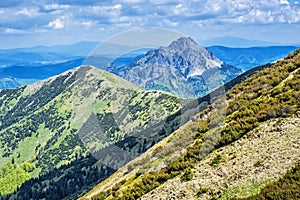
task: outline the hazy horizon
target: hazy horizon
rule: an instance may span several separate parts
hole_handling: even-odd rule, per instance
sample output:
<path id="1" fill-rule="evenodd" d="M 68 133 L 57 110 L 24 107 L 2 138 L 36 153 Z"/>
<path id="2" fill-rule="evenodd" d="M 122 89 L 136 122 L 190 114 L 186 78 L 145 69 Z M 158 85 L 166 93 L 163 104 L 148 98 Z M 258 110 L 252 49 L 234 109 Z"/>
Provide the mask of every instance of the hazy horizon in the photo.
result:
<path id="1" fill-rule="evenodd" d="M 28 1 L 11 1 L 5 0 L 0 2 L 0 36 L 1 44 L 0 49 L 4 49 L 42 45 L 50 46 L 62 44 L 72 44 L 81 41 L 102 41 L 124 31 L 128 31 L 133 29 L 150 27 L 171 29 L 186 35 L 190 36 L 197 41 L 207 40 L 211 38 L 227 36 L 244 38 L 250 40 L 258 40 L 289 45 L 299 43 L 300 27 L 300 6 L 298 1 L 294 0 L 269 0 L 255 1 L 245 0 L 237 1 L 219 0 L 215 1 L 203 0 L 184 1 L 174 0 L 168 0 L 164 1 L 158 0 L 130 0 L 98 1 L 93 0 L 89 1 L 78 0 L 74 1 L 65 0 L 61 1 L 56 0 Z"/>

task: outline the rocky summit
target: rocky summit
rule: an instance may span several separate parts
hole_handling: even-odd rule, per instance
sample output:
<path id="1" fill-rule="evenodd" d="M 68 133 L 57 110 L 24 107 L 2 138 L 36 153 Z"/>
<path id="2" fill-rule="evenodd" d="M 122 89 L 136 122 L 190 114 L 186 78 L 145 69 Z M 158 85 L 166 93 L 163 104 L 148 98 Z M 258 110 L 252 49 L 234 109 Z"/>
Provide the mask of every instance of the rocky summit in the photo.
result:
<path id="1" fill-rule="evenodd" d="M 192 39 L 188 37 L 182 37 L 177 40 L 172 42 L 169 46 L 148 51 L 145 55 L 129 65 L 116 69 L 112 68 L 112 72 L 131 82 L 136 84 L 148 90 L 163 90 L 184 98 L 192 98 L 202 96 L 229 81 L 241 73 L 241 70 L 232 66 L 228 65 L 219 59 L 206 49 L 198 44 Z"/>

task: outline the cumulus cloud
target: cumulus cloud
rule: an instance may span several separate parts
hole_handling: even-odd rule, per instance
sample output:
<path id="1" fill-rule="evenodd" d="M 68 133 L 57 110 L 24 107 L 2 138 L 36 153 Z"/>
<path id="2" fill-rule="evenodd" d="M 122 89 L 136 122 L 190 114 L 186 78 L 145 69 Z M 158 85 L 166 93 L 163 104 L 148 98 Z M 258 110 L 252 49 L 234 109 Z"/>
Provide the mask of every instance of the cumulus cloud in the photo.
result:
<path id="1" fill-rule="evenodd" d="M 0 1 L 0 30 L 7 33 L 19 30 L 27 30 L 32 32 L 40 30 L 66 30 L 77 29 L 82 27 L 86 30 L 111 30 L 111 32 L 118 30 L 124 30 L 136 27 L 149 27 L 153 26 L 157 27 L 170 28 L 188 32 L 194 27 L 203 28 L 212 26 L 231 25 L 237 26 L 269 24 L 300 24 L 300 6 L 297 0 L 261 0 L 257 1 L 249 0 L 184 0 L 112 0 L 105 0 L 101 1 L 97 0 L 43 0 L 39 1 L 33 0 L 24 1 L 14 0 L 9 1 Z"/>
<path id="2" fill-rule="evenodd" d="M 61 29 L 65 27 L 63 20 L 64 20 L 64 17 L 56 19 L 55 20 L 48 23 L 48 27 L 55 29 Z"/>
<path id="3" fill-rule="evenodd" d="M 128 4 L 133 4 L 146 3 L 146 0 L 121 0 L 118 2 Z"/>
<path id="4" fill-rule="evenodd" d="M 181 3 L 180 3 L 178 4 L 177 4 L 173 10 L 173 12 L 175 15 L 179 15 L 183 13 L 188 11 L 188 8 L 186 7 Z"/>
<path id="5" fill-rule="evenodd" d="M 280 4 L 285 5 L 289 5 L 289 4 L 288 0 L 280 0 Z"/>
<path id="6" fill-rule="evenodd" d="M 27 7 L 23 8 L 16 12 L 16 15 L 24 15 L 30 17 L 35 17 L 39 15 L 39 8 L 35 7 Z"/>
<path id="7" fill-rule="evenodd" d="M 42 22 L 50 28 L 60 29 L 71 25 L 76 26 L 81 23 L 87 27 L 96 26 L 100 24 L 112 25 L 123 23 L 129 25 L 137 26 L 146 25 L 144 26 L 166 25 L 172 27 L 180 25 L 184 25 L 188 22 L 196 21 L 200 24 L 219 24 L 224 23 L 245 24 L 249 23 L 253 24 L 292 23 L 300 23 L 300 7 L 296 2 L 291 3 L 287 0 L 262 0 L 258 1 L 246 0 L 238 0 L 234 1 L 228 0 L 192 0 L 188 1 L 172 0 L 125 0 L 105 1 L 63 0 L 61 1 L 53 0 L 49 3 L 31 1 L 31 7 L 18 6 L 17 0 L 10 3 L 0 3 L 0 7 L 7 6 L 1 10 L 0 14 L 9 16 L 2 18 L 2 22 L 5 20 L 11 22 L 19 23 L 23 21 L 34 27 L 39 25 L 43 26 Z M 72 14 L 74 23 L 66 23 L 62 16 Z M 28 23 L 27 17 L 35 23 Z M 41 22 L 36 23 L 38 18 Z"/>
<path id="8" fill-rule="evenodd" d="M 116 15 L 120 14 L 120 9 L 121 11 L 122 5 L 120 4 L 115 4 L 117 5 L 107 6 L 95 6 L 89 7 L 88 11 L 91 11 L 93 14 L 98 15 L 105 15 L 103 16 L 110 15 Z"/>
<path id="9" fill-rule="evenodd" d="M 57 10 L 61 10 L 68 9 L 72 6 L 68 5 L 52 4 L 54 3 L 50 4 L 47 4 L 44 6 L 45 10 L 50 11 Z"/>
<path id="10" fill-rule="evenodd" d="M 98 24 L 97 23 L 96 21 L 89 20 L 91 21 L 86 21 L 80 22 L 81 25 L 87 27 L 92 27 Z"/>
<path id="11" fill-rule="evenodd" d="M 300 11 L 299 7 L 290 4 L 287 0 L 263 0 L 259 1 L 243 0 L 236 1 L 224 0 L 219 0 L 213 1 L 207 0 L 204 4 L 202 11 L 199 11 L 199 13 L 207 13 L 215 14 L 214 18 L 217 24 L 222 22 L 229 23 L 243 23 L 245 24 L 250 23 L 254 24 L 256 23 L 261 24 L 284 23 L 298 23 L 299 22 Z M 191 2 L 188 6 L 195 12 L 197 11 L 193 7 Z"/>
<path id="12" fill-rule="evenodd" d="M 5 34 L 20 34 L 25 33 L 25 31 L 17 29 L 10 28 L 6 28 L 4 31 Z"/>

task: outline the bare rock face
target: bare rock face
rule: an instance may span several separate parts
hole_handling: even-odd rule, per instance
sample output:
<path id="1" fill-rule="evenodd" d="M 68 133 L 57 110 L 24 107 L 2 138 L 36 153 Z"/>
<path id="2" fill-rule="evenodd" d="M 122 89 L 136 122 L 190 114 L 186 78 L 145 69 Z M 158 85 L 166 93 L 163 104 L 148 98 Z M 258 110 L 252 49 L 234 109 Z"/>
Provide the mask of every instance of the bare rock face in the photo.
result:
<path id="1" fill-rule="evenodd" d="M 190 38 L 183 37 L 171 43 L 168 47 L 160 47 L 160 48 L 148 51 L 145 55 L 136 61 L 126 66 L 120 68 L 113 72 L 118 75 L 133 83 L 134 83 L 149 90 L 161 90 L 169 92 L 181 97 L 186 98 L 197 97 L 202 96 L 232 79 L 241 73 L 241 70 L 232 66 L 226 64 L 216 57 L 210 52 Z"/>

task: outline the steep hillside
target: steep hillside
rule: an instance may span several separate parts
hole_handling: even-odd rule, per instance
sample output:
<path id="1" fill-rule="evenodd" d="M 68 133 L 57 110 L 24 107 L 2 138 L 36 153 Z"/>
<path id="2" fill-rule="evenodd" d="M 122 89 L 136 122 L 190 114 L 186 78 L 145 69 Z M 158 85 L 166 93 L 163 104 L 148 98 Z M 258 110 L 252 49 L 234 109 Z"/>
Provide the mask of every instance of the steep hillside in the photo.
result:
<path id="1" fill-rule="evenodd" d="M 136 199 L 140 198 L 149 199 L 168 199 L 172 198 L 183 199 L 196 198 L 211 199 L 223 199 L 245 197 L 257 194 L 268 183 L 275 181 L 294 165 L 299 163 L 299 144 L 300 78 L 300 49 L 282 60 L 250 77 L 227 92 L 226 99 L 219 99 L 205 110 L 196 115 L 193 119 L 138 158 L 119 170 L 80 199 Z"/>
<path id="2" fill-rule="evenodd" d="M 17 192 L 18 199 L 26 199 L 30 198 L 39 199 L 43 198 L 50 199 L 58 199 L 69 198 L 76 193 L 77 194 L 90 187 L 113 172 L 117 168 L 147 149 L 143 142 L 145 135 L 153 127 L 159 127 L 169 116 L 179 111 L 182 106 L 180 100 L 174 96 L 160 91 L 146 91 L 114 75 L 96 68 L 87 66 L 77 68 L 54 77 L 20 88 L 0 91 L 0 168 L 4 170 L 0 177 L 0 195 L 9 194 L 20 188 Z M 114 156 L 112 152 L 107 153 L 107 151 L 116 148 L 116 143 L 131 137 L 135 138 L 136 143 L 141 143 L 141 147 L 137 149 L 126 148 L 122 150 L 126 158 L 122 158 L 122 162 L 113 162 L 107 161 L 108 157 Z M 12 179 L 17 181 L 11 181 L 12 173 L 16 177 Z M 157 133 L 152 131 L 153 139 Z M 8 174 L 4 172 L 8 170 L 12 172 Z M 27 182 L 21 186 L 27 179 Z"/>
<path id="3" fill-rule="evenodd" d="M 211 53 L 190 38 L 180 38 L 173 42 L 167 47 L 160 47 L 160 48 L 148 51 L 145 55 L 134 62 L 123 67 L 119 67 L 111 66 L 108 70 L 113 73 L 118 75 L 129 81 L 149 90 L 161 90 L 169 92 L 181 97 L 187 98 L 203 96 L 220 86 L 234 78 L 241 73 L 241 70 L 232 66 L 226 64 L 220 60 Z"/>

